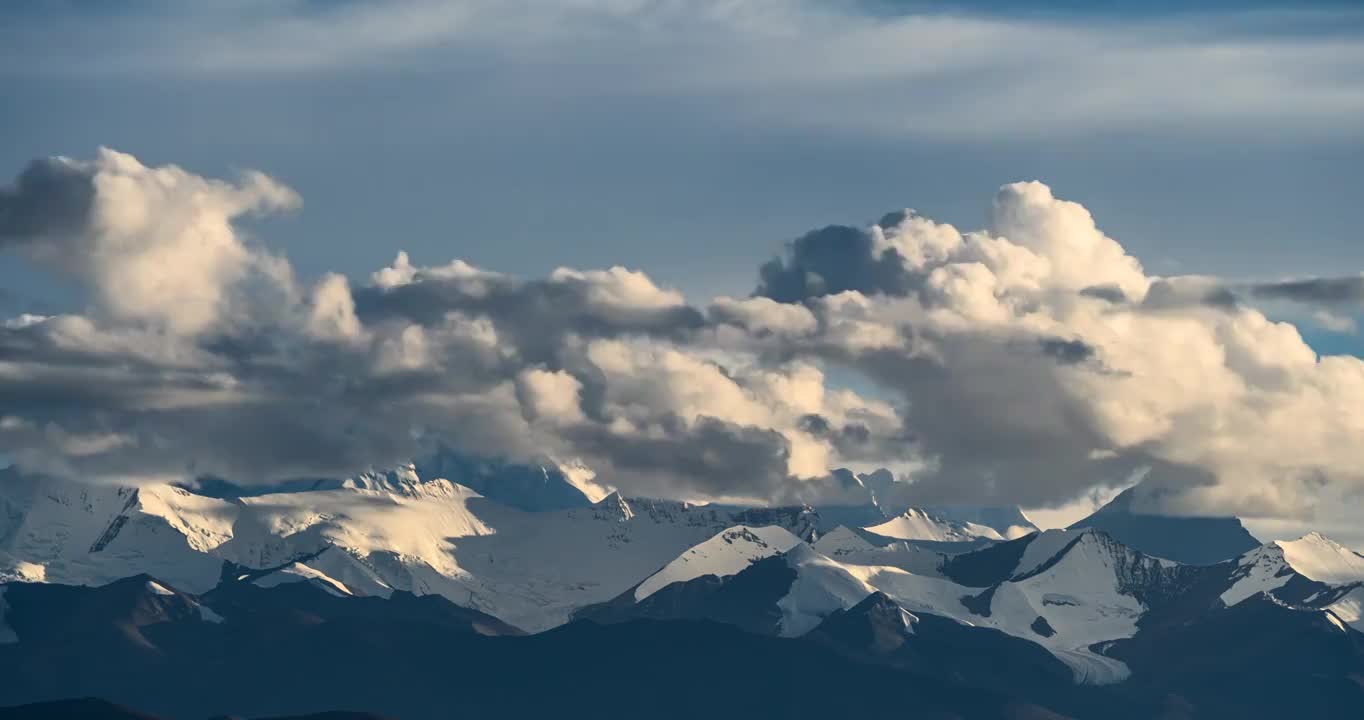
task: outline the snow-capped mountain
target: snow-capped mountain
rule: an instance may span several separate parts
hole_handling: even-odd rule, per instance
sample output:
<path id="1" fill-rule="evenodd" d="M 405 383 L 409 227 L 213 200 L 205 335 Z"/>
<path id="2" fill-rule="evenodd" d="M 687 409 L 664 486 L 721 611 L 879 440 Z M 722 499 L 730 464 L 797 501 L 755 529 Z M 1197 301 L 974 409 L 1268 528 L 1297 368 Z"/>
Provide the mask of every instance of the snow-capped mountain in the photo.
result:
<path id="1" fill-rule="evenodd" d="M 662 588 L 675 583 L 688 581 L 703 576 L 727 577 L 740 572 L 759 559 L 784 553 L 801 544 L 801 540 L 783 528 L 774 526 L 753 528 L 740 525 L 726 530 L 684 552 L 662 569 L 647 578 L 634 589 L 634 600 L 640 601 Z"/>
<path id="2" fill-rule="evenodd" d="M 930 568 L 927 555 L 917 572 L 882 564 L 857 564 L 849 554 L 837 562 L 804 543 L 780 554 L 733 551 L 733 559 L 750 559 L 751 566 L 737 573 L 727 564 L 724 573 L 700 580 L 706 584 L 744 583 L 746 573 L 761 574 L 777 585 L 762 593 L 743 593 L 742 600 L 774 604 L 780 620 L 773 630 L 782 636 L 803 636 L 835 611 L 848 610 L 874 592 L 881 592 L 911 615 L 927 614 L 956 621 L 966 626 L 987 627 L 1039 644 L 1072 669 L 1078 682 L 1109 683 L 1123 680 L 1129 671 L 1123 664 L 1092 648 L 1097 645 L 1132 636 L 1144 608 L 1138 594 L 1162 583 L 1161 570 L 1174 564 L 1141 556 L 1100 533 L 1053 531 L 1015 541 L 1021 545 L 1012 565 L 1001 567 L 994 581 L 973 586 L 964 575 L 954 576 L 953 569 L 962 559 L 939 554 Z M 675 587 L 649 585 L 649 594 L 634 593 L 636 605 L 650 595 L 669 592 L 668 598 L 636 611 L 657 618 L 660 606 L 669 607 L 676 617 L 692 613 L 672 598 L 702 594 L 686 586 L 701 577 L 674 575 Z M 779 557 L 788 573 L 773 572 L 763 558 Z M 613 618 L 617 620 L 633 616 L 617 602 Z M 723 533 L 705 544 L 711 545 L 725 537 Z M 747 613 L 761 616 L 760 608 Z"/>
<path id="3" fill-rule="evenodd" d="M 1253 701 L 1233 703 L 1188 680 L 1221 671 L 1218 656 L 1189 639 L 1237 645 L 1239 673 L 1259 673 L 1245 658 L 1271 663 L 1266 647 L 1247 640 L 1264 634 L 1316 658 L 1278 681 L 1281 687 L 1312 693 L 1317 711 L 1364 691 L 1327 683 L 1364 672 L 1364 557 L 1317 534 L 1251 548 L 1228 561 L 1189 565 L 1141 551 L 1096 528 L 1020 533 L 1031 523 L 1017 511 L 910 508 L 872 527 L 834 527 L 809 507 L 745 508 L 628 498 L 612 493 L 589 505 L 549 509 L 533 496 L 543 490 L 550 506 L 563 499 L 562 486 L 513 471 L 518 508 L 413 465 L 343 479 L 302 483 L 251 494 L 207 493 L 170 485 L 98 486 L 22 475 L 11 469 L 0 474 L 0 663 L 21 664 L 54 637 L 69 649 L 89 642 L 34 621 L 32 608 L 69 602 L 111 605 L 90 615 L 112 623 L 143 652 L 190 652 L 161 633 L 224 642 L 209 626 L 294 628 L 296 622 L 321 622 L 333 632 L 367 632 L 406 617 L 449 631 L 491 636 L 573 632 L 578 620 L 633 629 L 619 638 L 627 648 L 644 623 L 716 623 L 749 637 L 784 638 L 879 667 L 984 688 L 1086 718 L 1120 697 L 1138 718 L 1161 713 L 1133 694 L 1174 689 L 1200 703 L 1256 716 L 1260 707 L 1284 709 L 1283 696 L 1257 686 Z M 1179 522 L 1189 543 L 1210 532 L 1214 545 L 1228 537 L 1223 523 Z M 1172 652 L 1187 660 L 1179 677 L 1165 660 Z"/>
<path id="4" fill-rule="evenodd" d="M 611 623 L 642 617 L 670 619 L 706 616 L 700 606 L 714 606 L 721 597 L 729 615 L 746 618 L 745 629 L 799 637 L 876 593 L 901 610 L 909 634 L 917 618 L 931 617 L 956 623 L 964 634 L 987 629 L 1039 646 L 1069 670 L 1077 684 L 1108 685 L 1128 680 L 1133 670 L 1116 648 L 1138 636 L 1147 621 L 1160 622 L 1176 614 L 1188 623 L 1264 592 L 1273 602 L 1308 613 L 1323 612 L 1343 627 L 1358 627 L 1364 558 L 1319 536 L 1264 546 L 1236 561 L 1214 566 L 1188 566 L 1143 554 L 1096 530 L 1052 530 L 954 556 L 905 543 L 876 547 L 853 531 L 840 528 L 811 546 L 804 543 L 784 552 L 767 546 L 762 553 L 734 549 L 721 573 L 670 575 L 672 586 L 651 581 L 648 594 L 625 595 L 602 608 L 589 609 L 581 616 Z M 746 560 L 750 566 L 736 573 L 734 564 Z M 1274 593 L 1284 587 L 1295 594 Z M 713 546 L 723 534 L 703 545 Z"/>
<path id="5" fill-rule="evenodd" d="M 191 652 L 178 632 L 202 642 L 224 643 L 215 627 L 290 637 L 319 622 L 310 643 L 335 644 L 329 633 L 396 632 L 389 622 L 419 622 L 434 639 L 456 632 L 498 636 L 520 634 L 505 616 L 479 609 L 485 601 L 514 612 L 548 626 L 555 614 L 621 628 L 627 646 L 650 623 L 719 623 L 744 636 L 787 638 L 857 660 L 867 673 L 875 666 L 1018 697 L 1075 717 L 1105 716 L 1117 701 L 1135 718 L 1159 715 L 1149 699 L 1174 687 L 1201 704 L 1259 718 L 1258 706 L 1282 709 L 1283 693 L 1311 691 L 1314 716 L 1331 717 L 1332 705 L 1364 698 L 1364 690 L 1326 683 L 1364 670 L 1364 631 L 1360 626 L 1364 558 L 1318 535 L 1259 547 L 1232 561 L 1196 567 L 1145 555 L 1096 530 L 1051 530 L 956 553 L 844 527 L 818 537 L 808 510 L 732 511 L 609 497 L 589 508 L 530 513 L 502 506 L 454 483 L 423 481 L 401 472 L 360 477 L 332 489 L 270 494 L 220 502 L 237 509 L 202 556 L 217 561 L 218 578 L 207 589 L 190 591 L 163 577 L 138 574 L 94 589 L 16 582 L 0 586 L 0 666 L 22 665 L 30 652 L 54 653 L 48 642 L 76 643 L 98 657 L 126 652 L 121 644 L 62 636 L 53 615 L 35 624 L 35 608 L 89 603 L 84 617 L 100 619 L 79 633 L 112 622 L 135 646 L 161 653 Z M 1278 695 L 1257 686 L 1254 701 L 1231 700 L 1202 690 L 1220 662 L 1204 647 L 1188 647 L 1190 636 L 1237 643 L 1260 634 L 1286 639 L 1320 660 L 1280 676 Z M 209 533 L 170 533 L 173 523 L 193 524 L 205 501 L 175 491 L 142 489 L 115 514 L 117 533 L 88 531 L 106 548 L 119 548 L 125 528 L 152 528 L 174 547 L 206 546 Z M 112 572 L 137 558 L 127 547 L 113 567 L 61 555 L 25 566 L 30 573 Z M 85 540 L 72 533 L 45 547 L 28 531 L 16 549 L 81 547 Z M 1173 653 L 1204 660 L 1175 677 L 1165 660 Z M 495 557 L 480 563 L 459 545 L 490 541 Z M 1269 664 L 1260 645 L 1246 645 L 1237 652 Z M 553 588 L 582 577 L 596 577 L 597 586 Z M 577 553 L 593 555 L 617 572 L 609 575 Z M 88 505 L 56 503 L 83 518 Z M 417 577 L 429 585 L 401 587 Z"/>
<path id="6" fill-rule="evenodd" d="M 1364 598 L 1364 557 L 1317 533 L 1311 533 L 1297 540 L 1273 542 L 1251 551 L 1232 563 L 1228 563 L 1230 584 L 1219 597 L 1230 608 L 1262 593 L 1284 606 L 1306 611 L 1323 611 L 1335 622 L 1364 632 L 1360 616 L 1361 602 Z"/>
<path id="7" fill-rule="evenodd" d="M 394 590 L 442 595 L 462 605 L 482 609 L 526 629 L 542 629 L 563 623 L 573 608 L 611 598 L 699 542 L 734 524 L 779 525 L 802 537 L 812 537 L 818 520 L 808 508 L 730 509 L 610 496 L 586 507 L 530 512 L 488 499 L 468 487 L 442 478 L 422 478 L 414 466 L 313 485 L 314 489 L 227 498 L 206 497 L 176 486 L 107 487 L 21 475 L 10 468 L 0 480 L 0 578 L 96 585 L 146 572 L 191 592 L 208 592 L 225 576 L 295 564 L 367 594 L 384 595 Z"/>
<path id="8" fill-rule="evenodd" d="M 1091 515 L 1071 525 L 1071 529 L 1092 528 L 1102 530 L 1127 545 L 1149 555 L 1171 559 L 1187 564 L 1204 565 L 1213 564 L 1234 558 L 1256 547 L 1259 543 L 1236 517 L 1175 517 L 1142 512 L 1139 508 L 1139 494 L 1145 490 L 1144 485 L 1137 485 L 1124 491 Z"/>
<path id="9" fill-rule="evenodd" d="M 477 717 L 696 718 L 718 713 L 737 717 L 878 716 L 902 711 L 908 695 L 916 714 L 929 717 L 1046 718 L 1056 716 L 1019 697 L 856 661 L 812 643 L 762 636 L 712 622 L 580 623 L 523 638 L 492 619 L 437 597 L 395 593 L 391 599 L 339 597 L 302 581 L 264 588 L 250 582 L 230 583 L 205 595 L 193 595 L 141 575 L 100 588 L 18 583 L 4 587 L 13 604 L 5 617 L 14 623 L 14 641 L 0 647 L 0 705 L 77 697 L 100 697 L 165 718 L 308 716 L 327 708 L 345 708 L 408 720 L 447 719 L 452 711 Z M 792 679 L 809 677 L 828 685 L 828 692 L 791 692 Z M 58 704 L 50 717 L 66 718 L 83 707 Z M 864 683 L 896 692 L 843 693 Z"/>
<path id="10" fill-rule="evenodd" d="M 865 527 L 869 532 L 893 539 L 950 543 L 962 543 L 983 540 L 998 540 L 1015 539 L 1039 530 L 1018 508 L 909 508 L 883 523 Z"/>
<path id="11" fill-rule="evenodd" d="M 733 624 L 752 632 L 789 637 L 804 635 L 830 613 L 854 605 L 875 590 L 782 528 L 755 529 L 739 526 L 724 531 L 679 556 L 658 573 L 609 602 L 583 608 L 574 617 L 599 622 L 620 622 L 641 618 L 666 619 L 710 619 Z"/>
<path id="12" fill-rule="evenodd" d="M 848 504 L 819 506 L 820 530 L 827 533 L 839 527 L 865 528 L 885 537 L 904 540 L 957 543 L 1018 538 L 1038 529 L 1017 506 L 997 507 L 957 506 L 919 506 L 912 503 L 913 491 L 909 483 L 898 481 L 889 470 L 883 469 L 868 473 L 857 474 L 840 468 L 832 473 L 852 502 Z"/>

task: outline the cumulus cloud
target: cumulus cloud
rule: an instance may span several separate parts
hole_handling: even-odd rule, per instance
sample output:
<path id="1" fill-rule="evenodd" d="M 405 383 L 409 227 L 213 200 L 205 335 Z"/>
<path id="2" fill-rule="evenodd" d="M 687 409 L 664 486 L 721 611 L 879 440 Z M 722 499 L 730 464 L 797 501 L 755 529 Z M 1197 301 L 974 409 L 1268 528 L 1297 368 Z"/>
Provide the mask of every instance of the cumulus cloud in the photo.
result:
<path id="1" fill-rule="evenodd" d="M 1291 324 L 1273 321 L 1229 292 L 1234 284 L 1211 277 L 1150 278 L 1117 242 L 1102 233 L 1084 207 L 1057 198 L 1039 182 L 1002 187 L 992 205 L 988 229 L 964 234 L 904 212 L 855 233 L 845 228 L 835 234 L 850 259 L 803 238 L 792 245 L 788 258 L 766 265 L 756 293 L 801 303 L 816 315 L 821 333 L 803 343 L 812 353 L 863 372 L 903 399 L 905 421 L 931 468 L 916 477 L 915 488 L 922 498 L 1050 504 L 1097 486 L 1120 484 L 1137 468 L 1152 468 L 1148 481 L 1178 489 L 1160 496 L 1172 512 L 1311 513 L 1321 485 L 1358 487 L 1363 416 L 1356 409 L 1364 363 L 1351 356 L 1318 357 Z M 1295 283 L 1293 294 L 1333 299 L 1348 296 L 1349 283 Z M 828 276 L 842 279 L 836 284 L 800 280 Z"/>
<path id="2" fill-rule="evenodd" d="M 1006 185 L 994 196 L 985 228 L 964 232 L 911 211 L 893 212 L 869 227 L 831 226 L 796 239 L 785 256 L 763 265 L 751 298 L 718 297 L 702 310 L 636 269 L 559 269 L 542 278 L 517 278 L 456 261 L 426 267 L 403 254 L 362 282 L 330 274 L 300 289 L 286 260 L 247 240 L 238 224 L 246 214 L 297 207 L 293 192 L 257 173 L 228 184 L 104 150 L 95 160 L 38 162 L 0 193 L 2 247 L 88 284 L 92 303 L 86 312 L 11 318 L 0 324 L 0 451 L 27 467 L 76 477 L 134 479 L 215 475 L 241 483 L 342 474 L 403 461 L 435 446 L 582 468 L 599 482 L 633 493 L 677 498 L 779 502 L 845 500 L 842 468 L 896 467 L 903 475 L 896 490 L 916 502 L 1058 505 L 1145 474 L 1165 510 L 1307 517 L 1318 503 L 1364 491 L 1364 360 L 1315 354 L 1292 324 L 1271 320 L 1251 303 L 1264 292 L 1338 303 L 1343 291 L 1329 283 L 1256 292 L 1216 277 L 1153 277 L 1081 207 L 1035 182 Z"/>
<path id="3" fill-rule="evenodd" d="M 868 437 L 900 427 L 892 406 L 845 391 L 826 391 L 820 370 L 803 362 L 761 363 L 742 353 L 729 356 L 705 345 L 710 321 L 675 290 L 660 287 L 642 272 L 616 267 L 596 271 L 561 268 L 540 279 L 515 278 L 457 261 L 435 266 L 416 266 L 404 252 L 359 287 L 342 275 L 326 274 L 309 289 L 300 289 L 286 260 L 247 240 L 238 222 L 246 214 L 297 207 L 297 195 L 264 175 L 247 172 L 237 184 L 203 178 L 173 166 L 147 168 L 133 157 L 106 150 L 90 162 L 57 159 L 36 163 L 2 194 L 5 244 L 44 268 L 74 275 L 91 289 L 91 305 L 85 313 L 10 318 L 0 328 L 0 393 L 6 409 L 0 452 L 35 470 L 90 479 L 161 479 L 211 475 L 246 483 L 347 473 L 404 460 L 439 445 L 522 460 L 557 462 L 590 468 L 601 481 L 631 491 L 670 497 L 768 499 L 818 496 L 822 477 L 844 459 L 843 444 L 803 429 L 799 418 L 814 413 L 859 426 Z M 807 310 L 769 304 L 780 326 L 814 322 Z M 762 303 L 734 300 L 735 307 L 751 308 Z"/>
<path id="4" fill-rule="evenodd" d="M 39 264 L 75 277 L 95 295 L 99 308 L 116 319 L 152 323 L 178 333 L 202 332 L 222 320 L 233 291 L 254 269 L 271 275 L 271 261 L 249 246 L 232 223 L 240 216 L 295 207 L 300 203 L 297 193 L 261 173 L 246 173 L 237 184 L 208 180 L 171 166 L 150 169 L 129 155 L 102 148 L 92 162 L 80 162 L 61 157 L 34 162 L 19 178 L 13 189 L 0 194 L 0 242 L 17 247 Z"/>

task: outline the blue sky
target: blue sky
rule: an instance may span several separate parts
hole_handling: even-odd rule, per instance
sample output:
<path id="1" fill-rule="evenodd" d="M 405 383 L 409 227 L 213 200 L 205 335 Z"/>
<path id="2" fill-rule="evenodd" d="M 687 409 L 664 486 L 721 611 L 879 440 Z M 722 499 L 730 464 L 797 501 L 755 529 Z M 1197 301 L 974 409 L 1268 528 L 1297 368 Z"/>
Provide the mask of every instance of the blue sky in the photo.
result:
<path id="1" fill-rule="evenodd" d="M 1192 14 L 1180 3 L 999 3 L 757 3 L 756 18 L 700 18 L 655 4 L 583 3 L 559 18 L 544 9 L 572 3 L 518 3 L 546 14 L 545 26 L 528 28 L 476 2 L 485 18 L 464 23 L 424 3 L 398 3 L 420 29 L 394 22 L 390 40 L 369 38 L 352 15 L 380 10 L 373 3 L 225 3 L 197 13 L 171 3 L 18 2 L 0 10 L 0 74 L 8 100 L 0 110 L 0 163 L 14 174 L 31 158 L 56 153 L 85 158 L 100 144 L 208 174 L 257 167 L 288 182 L 306 198 L 303 212 L 257 229 L 307 274 L 333 268 L 361 275 L 388 261 L 399 246 L 432 264 L 456 257 L 509 272 L 536 274 L 559 265 L 638 267 L 694 296 L 747 292 L 757 263 L 812 226 L 871 221 L 890 209 L 908 206 L 967 228 L 978 226 L 993 188 L 1017 179 L 1041 179 L 1092 210 L 1102 225 L 1158 273 L 1204 272 L 1250 277 L 1327 273 L 1364 265 L 1353 212 L 1364 176 L 1364 130 L 1353 113 L 1364 106 L 1364 83 L 1344 73 L 1360 56 L 1359 13 L 1346 3 L 1215 2 Z M 698 63 L 694 73 L 663 66 L 699 45 L 749 62 L 729 79 L 721 63 Z M 1247 100 L 1238 84 L 1268 93 L 1293 91 L 1300 72 L 1319 72 L 1313 86 L 1281 101 Z M 823 78 L 813 69 L 778 67 L 801 54 L 801 43 L 836 66 Z M 8 269 L 4 285 L 33 302 L 52 292 Z M 924 19 L 948 24 L 927 30 L 913 25 Z"/>

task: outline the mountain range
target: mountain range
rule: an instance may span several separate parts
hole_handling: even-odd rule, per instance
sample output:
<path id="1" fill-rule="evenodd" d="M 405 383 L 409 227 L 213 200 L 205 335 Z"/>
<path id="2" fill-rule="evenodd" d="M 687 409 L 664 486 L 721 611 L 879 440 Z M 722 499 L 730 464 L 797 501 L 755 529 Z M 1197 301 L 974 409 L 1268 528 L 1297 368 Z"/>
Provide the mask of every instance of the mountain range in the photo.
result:
<path id="1" fill-rule="evenodd" d="M 0 703 L 60 718 L 64 702 L 88 696 L 165 718 L 262 717 L 344 709 L 404 718 L 475 716 L 688 717 L 891 713 L 940 718 L 1357 717 L 1364 707 L 1364 557 L 1318 534 L 1261 545 L 1233 518 L 1174 518 L 1138 512 L 1130 492 L 1069 529 L 1039 531 L 1018 508 L 903 507 L 886 504 L 885 477 L 851 476 L 870 492 L 861 506 L 763 508 L 703 505 L 590 493 L 558 470 L 448 457 L 341 480 L 317 480 L 249 490 L 228 484 L 100 486 L 0 470 L 0 678 Z"/>

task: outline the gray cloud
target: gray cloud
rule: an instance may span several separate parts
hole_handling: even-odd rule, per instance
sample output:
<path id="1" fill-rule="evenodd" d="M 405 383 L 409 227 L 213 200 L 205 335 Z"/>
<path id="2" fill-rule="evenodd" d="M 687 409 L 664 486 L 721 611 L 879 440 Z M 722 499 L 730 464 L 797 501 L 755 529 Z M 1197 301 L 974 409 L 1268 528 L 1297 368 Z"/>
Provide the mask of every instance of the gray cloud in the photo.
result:
<path id="1" fill-rule="evenodd" d="M 1124 304 L 1129 300 L 1122 288 L 1115 285 L 1109 285 L 1100 285 L 1085 287 L 1079 292 L 1083 296 L 1103 300 L 1110 303 L 1117 304 Z"/>
<path id="2" fill-rule="evenodd" d="M 1055 358 L 1058 362 L 1068 365 L 1076 365 L 1087 361 L 1095 357 L 1096 349 L 1079 339 L 1043 338 L 1039 342 L 1043 354 Z"/>
<path id="3" fill-rule="evenodd" d="M 156 12 L 81 12 L 82 4 L 60 3 L 62 11 L 18 14 L 0 25 L 0 68 L 32 67 L 51 76 L 88 73 L 183 78 L 314 76 L 342 69 L 477 68 L 491 77 L 487 85 L 524 93 L 561 93 L 567 88 L 624 101 L 656 97 L 659 87 L 686 87 L 669 109 L 692 118 L 727 111 L 731 120 L 760 127 L 834 129 L 881 136 L 985 137 L 1058 136 L 1136 128 L 1252 129 L 1258 137 L 1308 130 L 1353 136 L 1361 109 L 1358 42 L 1302 43 L 1292 34 L 1263 31 L 1281 16 L 1212 13 L 1181 18 L 1191 30 L 1173 35 L 1159 13 L 1118 23 L 1096 22 L 1089 15 L 1017 18 L 897 3 L 902 12 L 868 12 L 865 3 L 769 2 L 739 8 L 724 0 L 697 0 L 691 3 L 583 1 L 401 0 L 391 3 L 238 3 L 209 11 L 149 4 Z M 1341 31 L 1337 13 L 1287 14 L 1309 27 Z M 599 62 L 627 48 L 639 62 L 616 64 Z M 81 52 L 54 52 L 71 37 L 82 38 Z M 1076 62 L 1103 53 L 1111 62 Z M 1103 93 L 1120 82 L 1125 93 Z"/>
<path id="4" fill-rule="evenodd" d="M 1270 300 L 1285 300 L 1299 303 L 1329 305 L 1340 304 L 1357 304 L 1364 303 L 1364 275 L 1338 277 L 1319 277 L 1254 284 L 1250 286 L 1249 291 L 1254 297 Z"/>
<path id="5" fill-rule="evenodd" d="M 60 158 L 49 158 L 32 162 L 9 187 L 0 187 L 0 249 L 7 244 L 28 244 L 38 238 L 79 234 L 85 230 L 90 218 L 95 191 L 91 175 L 88 171 Z"/>
<path id="6" fill-rule="evenodd" d="M 499 275 L 474 279 L 464 278 L 419 277 L 413 282 L 392 287 L 362 287 L 355 291 L 356 314 L 366 324 L 398 319 L 426 326 L 437 324 L 451 311 L 492 318 L 500 330 L 509 334 L 525 360 L 559 367 L 558 351 L 566 335 L 574 334 L 584 338 L 607 338 L 633 334 L 677 340 L 706 325 L 702 312 L 681 302 L 669 305 L 637 306 L 591 303 L 592 283 L 570 278 L 524 280 Z"/>
<path id="7" fill-rule="evenodd" d="M 775 499 L 785 494 L 792 479 L 788 472 L 789 446 L 782 434 L 759 428 L 742 426 L 709 417 L 701 417 L 691 424 L 674 417 L 664 420 L 665 436 L 618 435 L 599 425 L 584 425 L 569 432 L 590 455 L 606 460 L 615 473 L 632 473 L 643 480 L 642 490 L 663 496 L 694 493 L 715 497 L 751 495 L 764 499 Z"/>
<path id="8" fill-rule="evenodd" d="M 812 297 L 854 290 L 868 294 L 904 295 L 911 290 L 911 279 L 905 272 L 903 260 L 894 248 L 876 248 L 873 236 L 865 230 L 847 226 L 833 225 L 809 233 L 791 242 L 787 258 L 776 258 L 762 266 L 760 273 L 761 281 L 754 294 L 785 303 L 796 302 Z"/>

